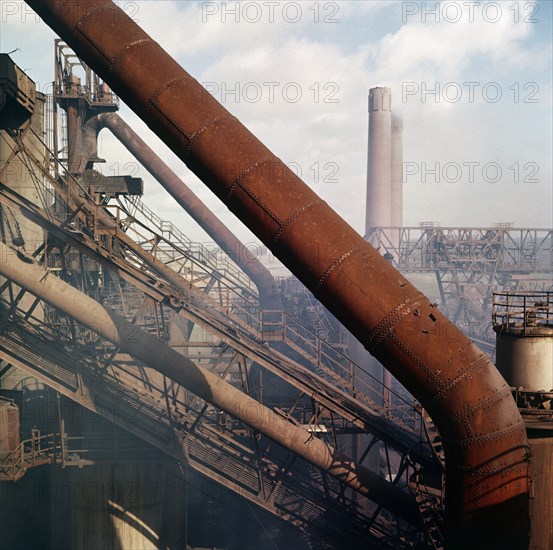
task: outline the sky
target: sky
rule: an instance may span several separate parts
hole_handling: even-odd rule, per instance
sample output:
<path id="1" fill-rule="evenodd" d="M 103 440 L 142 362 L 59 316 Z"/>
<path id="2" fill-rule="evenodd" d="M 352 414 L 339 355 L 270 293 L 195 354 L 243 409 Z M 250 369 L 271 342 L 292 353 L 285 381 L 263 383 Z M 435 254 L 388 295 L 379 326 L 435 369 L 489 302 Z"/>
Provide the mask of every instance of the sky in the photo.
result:
<path id="1" fill-rule="evenodd" d="M 306 0 L 299 2 L 195 2 L 170 0 L 138 1 L 121 0 L 117 3 L 185 68 L 359 232 L 364 230 L 368 119 L 367 92 L 373 86 L 390 86 L 394 111 L 402 115 L 404 123 L 404 223 L 434 222 L 446 226 L 487 226 L 497 223 L 511 223 L 516 227 L 553 227 L 552 154 L 552 1 L 507 1 L 489 2 L 455 1 L 429 2 L 369 1 L 339 2 Z M 0 52 L 13 52 L 12 59 L 34 79 L 40 90 L 48 90 L 53 79 L 54 33 L 21 1 L 1 0 L 0 5 Z M 145 202 L 164 219 L 169 219 L 194 240 L 210 240 L 148 174 L 105 129 L 100 135 L 100 155 L 108 161 L 101 169 L 107 175 L 128 173 L 145 179 Z M 226 208 L 124 104 L 119 113 L 246 244 L 256 239 Z"/>

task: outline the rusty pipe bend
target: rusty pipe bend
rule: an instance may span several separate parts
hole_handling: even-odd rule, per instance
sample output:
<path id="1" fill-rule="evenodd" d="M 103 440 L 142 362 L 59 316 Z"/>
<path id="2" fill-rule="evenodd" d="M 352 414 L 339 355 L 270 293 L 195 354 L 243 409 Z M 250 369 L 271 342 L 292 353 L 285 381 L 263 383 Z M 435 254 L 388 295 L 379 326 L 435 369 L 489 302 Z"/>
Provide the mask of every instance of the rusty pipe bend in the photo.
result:
<path id="1" fill-rule="evenodd" d="M 187 164 L 314 293 L 343 324 L 417 397 L 432 416 L 444 439 L 447 463 L 446 496 L 447 543 L 450 548 L 474 545 L 479 536 L 488 549 L 493 548 L 527 548 L 528 478 L 527 442 L 523 425 L 513 399 L 505 393 L 505 383 L 492 363 L 445 316 L 419 295 L 418 291 L 327 205 L 307 206 L 321 199 L 233 117 L 122 11 L 108 0 L 81 1 L 66 11 L 61 1 L 26 0 L 39 14 Z M 372 332 L 378 327 L 384 331 L 378 337 Z"/>
<path id="2" fill-rule="evenodd" d="M 87 123 L 85 131 L 92 131 L 97 136 L 103 128 L 107 128 L 149 172 L 177 202 L 192 217 L 247 275 L 252 280 L 259 292 L 260 308 L 267 310 L 280 310 L 280 297 L 275 280 L 270 272 L 244 245 L 207 207 L 186 184 L 146 143 L 117 113 L 103 113 L 94 117 Z"/>

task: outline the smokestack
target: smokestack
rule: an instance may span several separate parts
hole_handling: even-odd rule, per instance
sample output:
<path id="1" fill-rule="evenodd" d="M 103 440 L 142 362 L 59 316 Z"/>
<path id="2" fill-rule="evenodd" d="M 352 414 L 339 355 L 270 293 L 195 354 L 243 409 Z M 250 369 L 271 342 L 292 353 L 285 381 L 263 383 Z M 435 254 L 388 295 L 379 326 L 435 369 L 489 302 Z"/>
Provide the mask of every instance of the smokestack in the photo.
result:
<path id="1" fill-rule="evenodd" d="M 367 177 L 366 214 L 366 234 L 372 227 L 387 227 L 392 225 L 391 213 L 392 191 L 392 129 L 391 92 L 389 88 L 383 87 L 370 88 L 368 105 L 369 117 L 369 125 Z"/>
<path id="2" fill-rule="evenodd" d="M 391 122 L 392 126 L 391 133 L 391 225 L 398 227 L 403 226 L 403 121 L 400 115 L 393 112 Z"/>

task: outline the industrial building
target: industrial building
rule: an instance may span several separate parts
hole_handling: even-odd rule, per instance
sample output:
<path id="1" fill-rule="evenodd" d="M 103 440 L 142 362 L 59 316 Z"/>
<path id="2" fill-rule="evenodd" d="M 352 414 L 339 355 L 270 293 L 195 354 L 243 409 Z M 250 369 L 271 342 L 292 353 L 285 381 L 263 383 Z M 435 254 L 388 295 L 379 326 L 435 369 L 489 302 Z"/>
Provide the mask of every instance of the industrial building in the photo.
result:
<path id="1" fill-rule="evenodd" d="M 513 227 L 451 228 L 428 223 L 409 228 L 403 225 L 402 120 L 393 108 L 390 88 L 376 87 L 369 91 L 366 235 L 361 237 L 178 64 L 111 0 L 78 1 L 67 11 L 62 2 L 27 1 L 56 33 L 53 94 L 46 96 L 8 54 L 0 53 L 0 548 L 241 550 L 287 549 L 549 549 L 553 544 L 553 351 L 552 230 Z M 277 278 L 201 201 L 118 113 L 120 100 L 128 104 L 294 275 Z M 97 141 L 100 132 L 110 132 L 214 240 L 214 248 L 193 242 L 182 228 L 164 220 L 143 202 L 144 181 L 129 174 L 103 175 Z"/>

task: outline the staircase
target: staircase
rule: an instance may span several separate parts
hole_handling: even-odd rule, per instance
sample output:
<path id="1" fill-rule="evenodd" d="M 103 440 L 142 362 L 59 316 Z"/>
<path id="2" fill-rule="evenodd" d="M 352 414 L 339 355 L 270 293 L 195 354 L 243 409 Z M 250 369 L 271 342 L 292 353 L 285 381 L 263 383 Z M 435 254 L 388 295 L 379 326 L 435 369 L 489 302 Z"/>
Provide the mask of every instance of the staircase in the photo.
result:
<path id="1" fill-rule="evenodd" d="M 429 497 L 421 493 L 416 495 L 417 504 L 418 503 L 428 543 L 429 543 L 432 549 L 437 550 L 443 550 L 443 536 L 441 531 L 443 523 L 442 511 L 437 504 L 435 498 Z"/>
<path id="2" fill-rule="evenodd" d="M 152 241 L 146 241 L 142 243 L 146 249 L 149 243 L 150 248 L 160 260 L 174 268 L 174 264 L 178 266 L 177 271 L 182 271 L 184 262 L 193 262 L 196 268 L 200 268 L 203 272 L 202 280 L 211 281 L 213 276 L 224 281 L 225 285 L 235 290 L 239 289 L 246 292 L 248 297 L 256 299 L 257 289 L 253 283 L 233 261 L 224 252 L 214 245 L 214 249 L 210 250 L 202 243 L 192 241 L 170 222 L 163 220 L 158 216 L 138 197 L 126 196 L 123 203 L 120 199 L 118 204 L 129 216 L 125 230 L 132 236 L 133 225 L 132 220 L 142 221 L 143 225 L 158 235 L 154 247 Z"/>
<path id="3" fill-rule="evenodd" d="M 230 348 L 223 355 L 228 358 L 236 351 L 260 365 L 308 395 L 315 395 L 324 406 L 364 429 L 369 426 L 402 452 L 414 446 L 419 441 L 415 426 L 418 415 L 409 403 L 403 401 L 391 408 L 391 416 L 388 420 L 381 415 L 377 404 L 378 393 L 365 382 L 356 384 L 354 365 L 348 358 L 337 352 L 298 323 L 281 313 L 282 340 L 303 357 L 311 361 L 312 367 L 308 368 L 278 350 L 271 348 L 262 340 L 241 330 L 241 325 L 233 324 L 233 315 L 224 315 L 219 311 L 192 300 L 187 305 L 187 309 L 179 312 L 187 319 L 209 331 Z M 127 318 L 158 337 L 161 316 L 154 317 L 151 308 L 145 308 L 143 303 L 133 297 L 141 294 L 138 290 L 126 289 L 124 294 L 106 288 L 96 299 L 120 314 L 124 311 Z M 220 346 L 211 347 L 213 353 L 203 357 L 210 362 L 204 365 L 211 370 L 216 361 L 222 362 Z M 127 297 L 127 292 L 131 292 L 126 306 L 120 301 L 123 296 Z M 361 388 L 357 395 L 351 395 L 351 387 Z M 166 335 L 167 325 L 160 328 Z M 210 349 L 209 344 L 201 343 L 205 348 Z M 371 391 L 374 400 L 366 395 Z M 167 320 L 170 316 L 170 312 L 163 317 Z M 321 375 L 312 373 L 318 369 Z"/>
<path id="4" fill-rule="evenodd" d="M 353 548 L 368 545 L 377 548 L 391 548 L 382 540 L 392 536 L 393 526 L 380 516 L 367 533 L 366 526 L 374 508 L 364 509 L 342 494 L 340 485 L 335 479 L 323 484 L 313 479 L 310 468 L 266 439 L 254 437 L 250 429 L 229 417 L 225 417 L 213 407 L 190 395 L 181 387 L 166 389 L 162 375 L 121 356 L 106 365 L 113 350 L 106 347 L 103 353 L 91 354 L 89 349 L 63 343 L 52 333 L 49 337 L 44 326 L 40 332 L 28 321 L 21 319 L 16 323 L 10 323 L 0 336 L 0 355 L 2 359 L 24 370 L 84 407 L 97 413 L 156 447 L 166 454 L 261 507 L 303 529 L 314 529 L 340 544 L 345 535 L 338 527 L 346 522 L 351 528 L 346 535 Z M 29 466 L 28 443 L 22 443 L 24 459 L 20 460 L 16 468 L 4 472 L 12 479 L 21 477 Z M 40 460 L 50 463 L 55 461 L 51 453 L 40 453 Z M 398 548 L 410 548 L 410 543 L 406 537 Z M 62 453 L 58 445 L 55 452 Z"/>
<path id="5" fill-rule="evenodd" d="M 409 480 L 409 488 L 414 495 L 418 504 L 422 522 L 424 526 L 427 542 L 433 550 L 443 550 L 443 508 L 445 488 L 445 458 L 443 442 L 439 433 L 426 411 L 422 408 L 421 413 L 425 435 L 440 466 L 441 470 L 437 476 L 435 471 L 426 472 L 424 468 L 416 468 Z"/>
<path id="6" fill-rule="evenodd" d="M 15 482 L 22 478 L 28 469 L 42 465 L 62 462 L 64 453 L 66 452 L 63 441 L 60 434 L 52 434 L 41 436 L 39 430 L 34 430 L 31 438 L 20 442 L 18 446 L 10 452 L 0 456 L 0 481 L 10 481 Z"/>
<path id="7" fill-rule="evenodd" d="M 266 509 L 303 528 L 314 525 L 336 537 L 343 537 L 344 532 L 336 533 L 335 527 L 353 521 L 356 526 L 347 535 L 362 541 L 396 538 L 395 527 L 377 513 L 378 521 L 368 522 L 367 511 L 344 496 L 341 486 L 335 481 L 321 485 L 313 480 L 302 467 L 298 467 L 268 440 L 252 448 L 256 437 L 249 429 L 160 376 L 91 335 L 85 345 L 71 333 L 71 322 L 63 332 L 60 324 L 41 325 L 38 319 L 14 316 L 16 308 L 6 305 L 17 325 L 13 331 L 6 329 L 0 338 L 0 355 L 2 359 L 24 370 L 81 405 L 95 411 L 171 456 Z M 418 415 L 413 406 L 407 402 L 408 414 L 398 408 L 389 420 L 381 416 L 377 398 L 372 400 L 369 394 L 383 388 L 361 391 L 368 384 L 360 379 L 358 366 L 299 323 L 281 312 L 263 312 L 232 288 L 225 295 L 239 295 L 239 299 L 218 301 L 195 285 L 199 278 L 189 278 L 189 294 L 176 291 L 138 262 L 126 262 L 83 232 L 77 235 L 57 225 L 56 232 L 71 244 L 77 239 L 81 249 L 101 257 L 105 269 L 120 274 L 126 288 L 99 287 L 96 299 L 166 341 L 167 325 L 161 311 L 177 315 L 217 335 L 221 343 L 273 373 L 330 411 L 329 429 L 335 413 L 361 429 L 373 432 L 404 454 L 419 443 L 418 431 L 407 420 Z M 276 328 L 270 333 L 311 364 L 310 368 L 269 347 L 265 332 L 265 313 Z M 402 536 L 402 547 L 408 547 L 410 538 L 419 536 L 417 531 Z M 320 521 L 319 517 L 337 514 L 336 521 Z M 53 231 L 55 220 L 49 219 L 43 222 Z M 428 455 L 422 451 L 417 458 L 428 463 Z M 144 307 L 145 301 L 151 301 L 155 308 Z M 121 407 L 132 416 L 121 415 Z M 369 516 L 376 510 L 368 505 Z M 76 336 L 88 333 L 79 329 Z M 323 376 L 315 374 L 317 368 Z"/>
<path id="8" fill-rule="evenodd" d="M 191 242 L 171 224 L 161 220 L 138 199 L 127 200 L 133 208 L 153 224 L 150 238 L 141 242 L 144 248 L 173 269 L 191 280 L 190 288 L 199 290 L 198 299 L 190 304 L 189 313 L 194 313 L 193 321 L 216 332 L 223 339 L 228 338 L 229 334 L 221 334 L 219 327 L 230 327 L 239 333 L 241 342 L 251 352 L 256 351 L 254 360 L 267 355 L 265 347 L 269 344 L 282 361 L 289 362 L 293 356 L 296 369 L 303 366 L 329 384 L 347 394 L 373 415 L 375 411 L 379 414 L 386 390 L 395 395 L 389 417 L 397 425 L 414 433 L 419 432 L 420 418 L 413 404 L 391 390 L 383 387 L 382 383 L 348 358 L 343 352 L 327 342 L 323 338 L 283 311 L 262 311 L 255 302 L 246 297 L 252 293 L 252 283 L 243 273 L 239 276 L 235 274 L 236 267 L 227 259 L 223 261 L 220 254 L 208 253 L 202 245 L 196 250 Z M 321 327 L 321 334 L 328 334 L 332 326 L 318 302 L 298 283 L 306 303 L 309 314 L 315 317 L 314 326 Z M 244 287 L 230 286 L 228 274 L 232 274 L 232 285 L 243 284 L 246 278 L 249 284 Z M 195 266 L 191 267 L 189 260 L 190 256 L 194 257 Z M 215 284 L 213 269 L 218 272 Z M 156 231 L 165 231 L 165 238 Z"/>
<path id="9" fill-rule="evenodd" d="M 425 409 L 422 409 L 421 416 L 426 437 L 431 446 L 434 454 L 441 466 L 442 472 L 445 472 L 445 458 L 443 442 L 439 433 L 436 427 Z"/>
<path id="10" fill-rule="evenodd" d="M 192 280 L 187 283 L 189 291 L 178 291 L 161 279 L 143 262 L 138 261 L 136 256 L 125 259 L 123 246 L 104 245 L 101 238 L 97 240 L 77 227 L 71 230 L 53 217 L 45 214 L 37 207 L 16 197 L 11 191 L 6 199 L 15 203 L 16 207 L 26 209 L 34 219 L 59 239 L 71 246 L 77 246 L 91 258 L 100 257 L 106 271 L 119 274 L 127 289 L 134 286 L 150 299 L 164 304 L 172 314 L 201 327 L 207 333 L 215 335 L 221 342 L 279 377 L 322 405 L 363 430 L 368 430 L 389 443 L 401 453 L 405 453 L 419 442 L 420 415 L 412 404 L 398 396 L 394 401 L 389 420 L 381 415 L 381 405 L 384 388 L 380 382 L 372 378 L 340 352 L 284 313 L 279 311 L 275 322 L 273 312 L 261 312 L 257 306 L 230 290 L 237 298 L 222 304 L 195 287 Z M 268 314 L 276 329 L 270 332 L 272 336 L 278 335 L 280 342 L 302 359 L 301 363 L 278 350 L 270 349 L 268 340 L 264 340 L 266 324 L 264 314 Z M 418 459 L 428 462 L 429 454 L 421 451 Z M 135 316 L 120 304 L 128 320 Z M 119 299 L 124 293 L 119 289 L 111 294 Z M 112 297 L 93 296 L 101 302 Z"/>

